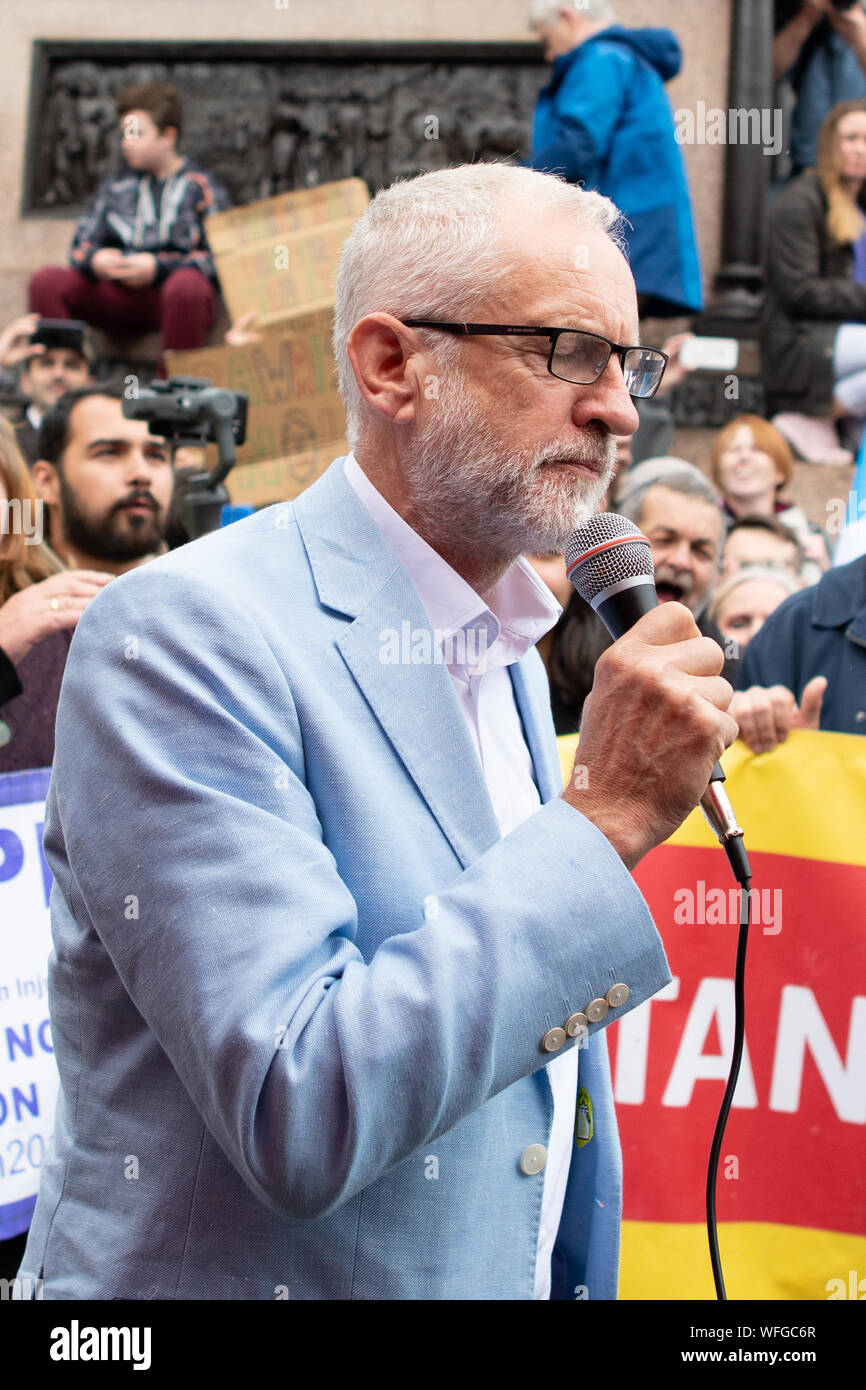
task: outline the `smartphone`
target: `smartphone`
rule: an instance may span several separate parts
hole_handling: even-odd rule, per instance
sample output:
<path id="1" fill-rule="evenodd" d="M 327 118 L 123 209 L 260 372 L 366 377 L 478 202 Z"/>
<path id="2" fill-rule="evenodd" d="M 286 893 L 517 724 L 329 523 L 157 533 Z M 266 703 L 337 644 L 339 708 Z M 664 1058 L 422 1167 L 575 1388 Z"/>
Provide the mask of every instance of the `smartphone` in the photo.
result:
<path id="1" fill-rule="evenodd" d="M 690 369 L 728 372 L 736 370 L 739 356 L 739 341 L 733 338 L 707 337 L 697 336 L 686 341 L 680 349 L 679 360 L 683 366 Z"/>
<path id="2" fill-rule="evenodd" d="M 72 319 L 58 319 L 40 318 L 30 340 L 32 344 L 40 344 L 48 348 L 66 348 L 85 356 L 85 336 L 87 328 L 86 322 Z"/>

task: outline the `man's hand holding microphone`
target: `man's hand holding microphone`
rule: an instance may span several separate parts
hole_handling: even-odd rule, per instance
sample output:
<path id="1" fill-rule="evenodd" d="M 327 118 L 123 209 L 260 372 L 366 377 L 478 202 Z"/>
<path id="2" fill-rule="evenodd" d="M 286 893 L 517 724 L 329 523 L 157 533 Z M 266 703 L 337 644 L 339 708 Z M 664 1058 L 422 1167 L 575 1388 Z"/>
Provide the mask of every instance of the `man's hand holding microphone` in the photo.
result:
<path id="1" fill-rule="evenodd" d="M 561 794 L 564 799 L 597 825 L 631 870 L 650 849 L 666 840 L 696 806 L 706 790 L 714 764 L 737 737 L 739 727 L 728 712 L 733 696 L 732 687 L 720 674 L 724 664 L 723 651 L 713 639 L 701 635 L 690 611 L 680 603 L 670 601 L 646 613 L 602 655 L 597 664 L 591 693 L 585 704 L 575 765 L 581 769 Z"/>

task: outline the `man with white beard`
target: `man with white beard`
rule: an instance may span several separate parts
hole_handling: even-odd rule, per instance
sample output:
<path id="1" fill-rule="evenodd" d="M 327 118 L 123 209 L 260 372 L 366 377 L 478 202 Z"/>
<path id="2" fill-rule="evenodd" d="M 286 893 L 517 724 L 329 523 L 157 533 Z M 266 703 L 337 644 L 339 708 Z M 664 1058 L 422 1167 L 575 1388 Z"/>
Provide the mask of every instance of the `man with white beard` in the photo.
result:
<path id="1" fill-rule="evenodd" d="M 714 762 L 736 734 L 718 646 L 700 636 L 688 608 L 671 602 L 646 616 L 602 658 L 585 714 L 578 766 L 563 792 L 543 667 L 534 647 L 560 610 L 521 554 L 559 549 L 607 490 L 618 437 L 635 431 L 634 395 L 655 390 L 665 359 L 638 347 L 635 287 L 617 243 L 617 212 L 607 200 L 531 170 L 480 164 L 427 174 L 380 192 L 347 240 L 339 273 L 334 338 L 352 449 L 292 504 L 277 505 L 115 580 L 78 623 L 61 699 L 44 846 L 54 875 L 50 1009 L 62 1093 L 22 1271 L 41 1276 L 45 1298 L 300 1299 L 600 1299 L 616 1297 L 622 1175 L 603 1029 L 669 982 L 662 943 L 629 870 L 684 819 L 704 791 Z M 485 639 L 482 663 L 442 660 L 440 643 L 467 633 Z M 406 660 L 383 660 L 383 633 L 412 632 Z"/>

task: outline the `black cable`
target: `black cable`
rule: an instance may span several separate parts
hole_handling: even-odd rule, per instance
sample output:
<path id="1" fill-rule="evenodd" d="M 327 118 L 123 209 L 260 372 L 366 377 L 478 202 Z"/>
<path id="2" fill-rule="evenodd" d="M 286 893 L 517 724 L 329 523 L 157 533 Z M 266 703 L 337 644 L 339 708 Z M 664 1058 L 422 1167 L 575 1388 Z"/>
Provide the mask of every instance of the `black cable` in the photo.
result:
<path id="1" fill-rule="evenodd" d="M 712 1268 L 717 1300 L 727 1301 L 719 1251 L 716 1221 L 716 1191 L 718 1167 L 725 1129 L 739 1074 L 745 1037 L 745 965 L 751 902 L 750 898 L 751 878 L 745 878 L 741 883 L 741 909 L 735 975 L 735 1030 L 732 1063 L 713 1139 L 708 1169 L 706 1194 L 707 1226 Z"/>

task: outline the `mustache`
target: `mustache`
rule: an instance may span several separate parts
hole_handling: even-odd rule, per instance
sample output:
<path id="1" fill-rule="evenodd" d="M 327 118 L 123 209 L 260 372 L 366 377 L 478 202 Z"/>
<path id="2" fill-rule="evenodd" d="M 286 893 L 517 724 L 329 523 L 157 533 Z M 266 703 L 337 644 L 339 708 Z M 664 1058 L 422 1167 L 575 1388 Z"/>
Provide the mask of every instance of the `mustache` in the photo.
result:
<path id="1" fill-rule="evenodd" d="M 691 575 L 665 564 L 655 565 L 654 578 L 656 585 L 660 583 L 677 587 L 685 593 L 690 593 L 693 588 L 693 579 Z"/>
<path id="2" fill-rule="evenodd" d="M 602 427 L 586 427 L 579 439 L 561 443 L 554 442 L 539 446 L 534 453 L 534 461 L 538 467 L 548 463 L 569 463 L 595 466 L 600 474 L 615 467 L 617 448 L 616 436 Z"/>
<path id="3" fill-rule="evenodd" d="M 156 514 L 160 509 L 159 504 L 150 492 L 139 492 L 129 496 L 117 503 L 113 509 L 114 511 L 118 511 L 127 506 L 137 503 L 146 503 Z"/>

